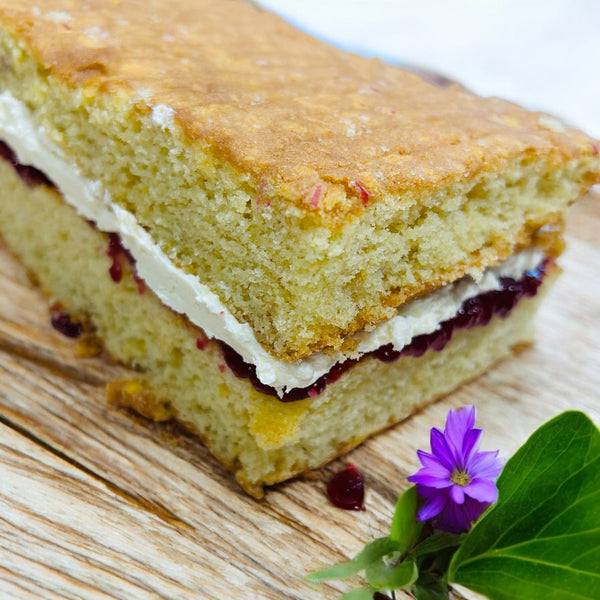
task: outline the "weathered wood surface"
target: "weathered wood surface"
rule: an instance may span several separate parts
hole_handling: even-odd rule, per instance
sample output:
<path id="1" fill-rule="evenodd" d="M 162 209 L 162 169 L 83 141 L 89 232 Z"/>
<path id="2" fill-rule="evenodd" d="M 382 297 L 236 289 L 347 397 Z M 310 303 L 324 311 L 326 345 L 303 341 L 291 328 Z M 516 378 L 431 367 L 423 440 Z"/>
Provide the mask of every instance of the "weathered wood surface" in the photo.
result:
<path id="1" fill-rule="evenodd" d="M 417 468 L 416 448 L 428 446 L 429 427 L 442 424 L 448 408 L 473 403 L 478 407 L 478 422 L 485 429 L 484 448 L 499 448 L 508 457 L 540 423 L 568 408 L 578 408 L 600 423 L 600 195 L 589 196 L 574 209 L 568 233 L 569 248 L 561 261 L 565 271 L 539 314 L 537 344 L 486 375 L 308 478 L 275 487 L 259 503 L 247 497 L 199 443 L 176 429 L 152 424 L 104 403 L 103 383 L 121 369 L 101 359 L 74 359 L 74 344 L 50 329 L 45 301 L 29 284 L 19 266 L 4 250 L 0 250 L 0 599 L 61 598 L 208 598 L 313 599 L 337 597 L 336 590 L 348 590 L 346 582 L 318 588 L 302 581 L 309 571 L 353 555 L 365 541 L 386 533 L 397 493 L 407 486 L 405 477 Z M 323 482 L 348 460 L 365 472 L 367 491 L 365 512 L 344 512 L 328 504 Z"/>

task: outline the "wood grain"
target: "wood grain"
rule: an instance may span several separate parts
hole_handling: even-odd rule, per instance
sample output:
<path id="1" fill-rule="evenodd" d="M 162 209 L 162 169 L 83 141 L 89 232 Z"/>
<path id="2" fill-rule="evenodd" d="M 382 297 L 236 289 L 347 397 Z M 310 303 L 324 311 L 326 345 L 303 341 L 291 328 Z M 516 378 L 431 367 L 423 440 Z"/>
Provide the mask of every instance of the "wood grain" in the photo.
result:
<path id="1" fill-rule="evenodd" d="M 416 448 L 427 446 L 430 426 L 443 424 L 447 409 L 474 402 L 478 409 L 478 422 L 485 430 L 484 446 L 509 456 L 540 423 L 568 408 L 581 409 L 600 423 L 600 195 L 590 195 L 573 210 L 568 236 L 568 250 L 560 261 L 565 271 L 538 316 L 537 344 L 407 421 L 368 442 L 346 457 L 308 477 L 274 487 L 260 503 L 247 497 L 200 444 L 175 426 L 159 426 L 105 404 L 103 384 L 124 369 L 103 358 L 75 359 L 74 343 L 50 329 L 46 304 L 5 249 L 0 251 L 0 599 L 213 598 L 307 599 L 332 598 L 351 586 L 344 582 L 318 587 L 303 582 L 309 571 L 354 555 L 365 541 L 386 533 L 397 494 L 407 486 L 406 476 L 417 468 Z M 324 492 L 325 480 L 349 460 L 365 473 L 367 492 L 365 512 L 345 512 L 330 506 Z"/>

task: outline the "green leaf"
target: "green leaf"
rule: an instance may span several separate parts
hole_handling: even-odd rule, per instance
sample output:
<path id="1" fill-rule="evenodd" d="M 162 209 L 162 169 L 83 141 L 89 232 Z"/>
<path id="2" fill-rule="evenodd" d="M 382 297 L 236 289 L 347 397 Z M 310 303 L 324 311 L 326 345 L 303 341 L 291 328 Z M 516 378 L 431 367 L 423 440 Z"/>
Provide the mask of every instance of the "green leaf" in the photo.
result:
<path id="1" fill-rule="evenodd" d="M 492 600 L 536 599 L 567 600 L 600 598 L 600 431 L 583 413 L 569 411 L 558 416 L 539 428 L 506 465 L 498 481 L 499 501 L 475 524 L 454 556 L 449 569 L 449 581 L 486 595 Z"/>
<path id="2" fill-rule="evenodd" d="M 420 574 L 418 579 L 413 585 L 410 590 L 417 600 L 449 600 L 449 589 L 447 584 L 442 576 L 425 572 Z"/>
<path id="3" fill-rule="evenodd" d="M 407 553 L 417 541 L 422 530 L 423 526 L 423 522 L 418 522 L 416 518 L 418 496 L 414 485 L 400 495 L 397 501 L 391 527 L 390 538 L 398 542 L 399 548 L 402 553 Z"/>
<path id="4" fill-rule="evenodd" d="M 435 553 L 448 548 L 457 547 L 460 545 L 465 536 L 464 534 L 454 534 L 441 531 L 437 531 L 430 536 L 426 538 L 415 547 L 415 555 L 420 558 L 430 554 Z"/>
<path id="5" fill-rule="evenodd" d="M 336 564 L 332 566 L 308 575 L 306 579 L 313 582 L 320 582 L 332 579 L 343 579 L 351 577 L 356 574 L 365 569 L 372 564 L 380 561 L 382 557 L 394 552 L 398 551 L 398 543 L 386 536 L 375 540 L 366 545 L 360 553 L 350 561 Z"/>
<path id="6" fill-rule="evenodd" d="M 373 588 L 394 590 L 406 587 L 415 582 L 418 576 L 418 570 L 416 562 L 413 557 L 396 564 L 387 565 L 382 561 L 370 565 L 366 570 L 366 577 L 367 581 Z"/>
<path id="7" fill-rule="evenodd" d="M 373 600 L 373 594 L 377 591 L 372 588 L 360 588 L 344 593 L 340 598 L 340 600 Z"/>
<path id="8" fill-rule="evenodd" d="M 328 580 L 337 579 L 343 579 L 350 578 L 361 570 L 361 568 L 357 568 L 356 564 L 352 561 L 348 561 L 346 562 L 340 563 L 309 574 L 306 578 L 307 581 L 318 583 Z"/>

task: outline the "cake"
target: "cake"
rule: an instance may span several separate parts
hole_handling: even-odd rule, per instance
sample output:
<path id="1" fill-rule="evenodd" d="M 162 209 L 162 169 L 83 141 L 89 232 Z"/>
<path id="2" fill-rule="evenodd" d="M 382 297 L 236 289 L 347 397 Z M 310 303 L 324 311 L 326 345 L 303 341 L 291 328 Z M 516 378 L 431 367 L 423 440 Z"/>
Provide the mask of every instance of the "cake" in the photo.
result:
<path id="1" fill-rule="evenodd" d="M 530 112 L 496 98 L 480 98 L 457 85 L 439 86 L 399 67 L 347 53 L 314 39 L 254 5 L 233 0 L 155 0 L 122 2 L 109 0 L 3 0 L 0 13 L 0 235 L 50 299 L 52 324 L 88 352 L 100 342 L 107 355 L 131 367 L 132 377 L 108 383 L 107 399 L 157 421 L 176 419 L 200 438 L 250 495 L 261 497 L 263 488 L 324 464 L 467 381 L 532 340 L 532 315 L 556 274 L 567 207 L 600 179 L 598 142 L 548 115 Z"/>

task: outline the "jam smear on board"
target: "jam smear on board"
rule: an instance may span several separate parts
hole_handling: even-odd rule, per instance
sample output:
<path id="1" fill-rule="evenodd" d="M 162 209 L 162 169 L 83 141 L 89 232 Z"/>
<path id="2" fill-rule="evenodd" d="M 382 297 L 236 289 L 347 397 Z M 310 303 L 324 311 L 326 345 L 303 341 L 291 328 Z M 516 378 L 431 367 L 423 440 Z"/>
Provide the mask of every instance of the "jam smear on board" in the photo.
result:
<path id="1" fill-rule="evenodd" d="M 347 510 L 364 510 L 364 484 L 361 472 L 353 464 L 348 464 L 345 468 L 334 475 L 327 485 L 327 494 L 332 503 L 337 507 Z"/>

